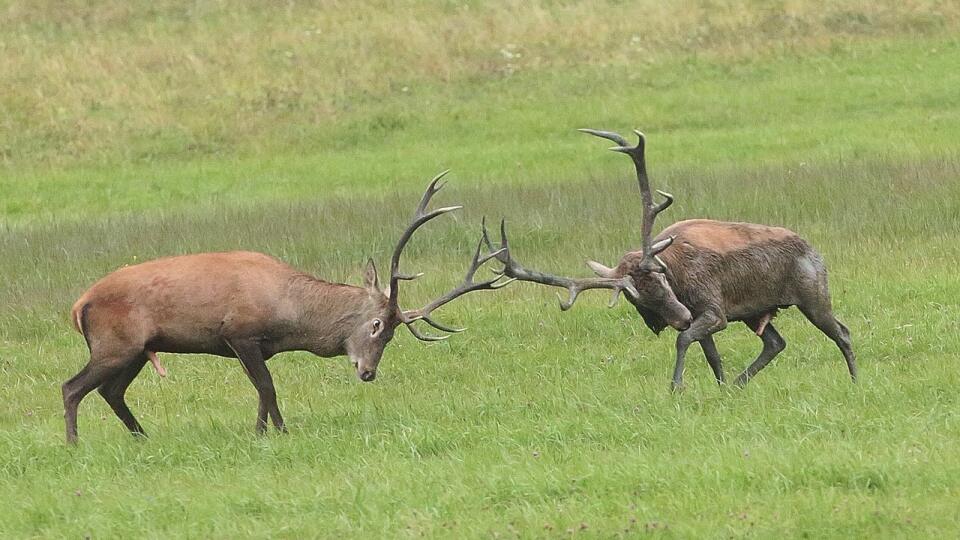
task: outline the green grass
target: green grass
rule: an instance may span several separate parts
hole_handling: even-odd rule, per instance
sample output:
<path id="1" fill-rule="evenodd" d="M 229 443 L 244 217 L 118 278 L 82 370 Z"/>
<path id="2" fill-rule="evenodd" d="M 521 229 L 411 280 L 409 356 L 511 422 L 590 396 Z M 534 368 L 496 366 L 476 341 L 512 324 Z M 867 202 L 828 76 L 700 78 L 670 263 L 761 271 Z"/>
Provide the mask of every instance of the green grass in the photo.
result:
<path id="1" fill-rule="evenodd" d="M 774 163 L 833 163 L 879 157 L 892 160 L 951 154 L 960 135 L 960 75 L 953 67 L 960 59 L 960 42 L 951 40 L 906 40 L 865 45 L 809 58 L 793 55 L 773 60 L 718 64 L 694 59 L 670 60 L 651 66 L 586 67 L 574 73 L 542 72 L 500 80 L 424 89 L 427 97 L 390 97 L 300 141 L 273 152 L 221 157 L 200 155 L 186 161 L 165 159 L 78 166 L 64 169 L 12 169 L 0 178 L 5 195 L 0 211 L 14 221 L 86 216 L 102 212 L 135 211 L 196 205 L 249 204 L 253 201 L 313 198 L 402 187 L 414 192 L 434 172 L 451 167 L 462 181 L 485 184 L 581 178 L 592 171 L 616 172 L 622 165 L 594 151 L 572 128 L 597 125 L 624 130 L 641 126 L 650 136 L 658 173 L 712 167 L 731 169 Z"/>
<path id="2" fill-rule="evenodd" d="M 19 30 L 0 44 L 29 43 L 36 48 L 8 55 L 15 91 L 0 98 L 7 119 L 0 187 L 0 373 L 6 382 L 0 414 L 0 537 L 563 537 L 952 537 L 959 528 L 960 478 L 957 358 L 960 354 L 960 115 L 956 19 L 949 6 L 785 5 L 721 2 L 725 10 L 686 6 L 700 33 L 670 27 L 671 8 L 651 12 L 644 61 L 610 43 L 630 42 L 631 25 L 589 3 L 502 4 L 469 18 L 451 3 L 410 3 L 384 12 L 381 24 L 364 31 L 344 6 L 328 5 L 328 18 L 350 28 L 327 39 L 377 43 L 393 24 L 407 24 L 414 38 L 392 67 L 378 58 L 360 63 L 350 82 L 364 91 L 321 106 L 307 90 L 297 103 L 315 103 L 308 118 L 264 108 L 247 124 L 248 111 L 228 100 L 208 110 L 178 64 L 136 64 L 146 46 L 182 59 L 213 46 L 217 32 L 266 24 L 250 43 L 227 50 L 203 84 L 241 96 L 259 91 L 228 68 L 241 66 L 271 81 L 289 72 L 292 87 L 319 80 L 243 54 L 284 37 L 283 22 L 317 16 L 321 12 L 190 11 L 164 2 L 149 16 L 122 3 L 89 11 L 90 36 L 71 25 L 79 6 L 35 12 L 9 2 L 0 13 Z M 688 356 L 685 393 L 668 392 L 675 332 L 652 336 L 626 304 L 606 310 L 606 295 L 585 293 L 571 312 L 560 313 L 552 291 L 524 284 L 466 298 L 443 309 L 442 320 L 471 327 L 445 344 L 424 345 L 401 330 L 386 352 L 376 383 L 360 384 L 345 359 L 325 360 L 298 353 L 281 354 L 270 363 L 290 434 L 254 435 L 255 392 L 235 362 L 201 356 L 163 355 L 169 378 L 143 371 L 127 400 L 152 437 L 134 441 L 95 392 L 80 405 L 80 445 L 65 447 L 59 386 L 86 362 L 86 347 L 67 319 L 68 307 L 92 281 L 120 266 L 168 254 L 241 248 L 265 251 L 327 279 L 357 283 L 368 255 L 382 267 L 424 184 L 440 168 L 455 169 L 436 203 L 464 202 L 466 210 L 428 225 L 411 244 L 403 265 L 428 275 L 404 289 L 403 302 L 413 307 L 455 283 L 466 265 L 483 217 L 508 218 L 515 255 L 527 266 L 585 276 L 584 258 L 610 263 L 639 242 L 638 200 L 628 161 L 572 129 L 583 126 L 645 130 L 653 185 L 678 196 L 660 224 L 695 216 L 786 225 L 812 242 L 827 259 L 836 313 L 852 332 L 861 370 L 861 384 L 851 385 L 839 350 L 792 309 L 776 319 L 789 347 L 743 391 L 717 387 L 696 346 Z M 740 324 L 716 336 L 729 376 L 737 373 L 759 352 L 759 340 Z M 509 36 L 529 61 L 508 74 L 489 63 L 482 43 L 491 36 Z M 58 139 L 54 123 L 32 113 L 60 108 L 94 138 Z M 75 106 L 100 91 L 118 118 L 91 118 Z M 431 36 L 427 13 L 438 28 L 463 27 L 459 48 Z M 387 91 L 405 71 L 411 73 L 408 91 Z M 75 73 L 60 93 L 36 92 Z M 39 110 L 10 96 L 44 96 Z M 88 61 L 68 45 L 72 39 L 91 47 Z M 539 20 L 539 42 L 519 40 Z M 137 68 L 124 75 L 106 60 Z M 343 80 L 322 88 L 343 93 Z M 574 29 L 597 37 L 575 41 Z"/>

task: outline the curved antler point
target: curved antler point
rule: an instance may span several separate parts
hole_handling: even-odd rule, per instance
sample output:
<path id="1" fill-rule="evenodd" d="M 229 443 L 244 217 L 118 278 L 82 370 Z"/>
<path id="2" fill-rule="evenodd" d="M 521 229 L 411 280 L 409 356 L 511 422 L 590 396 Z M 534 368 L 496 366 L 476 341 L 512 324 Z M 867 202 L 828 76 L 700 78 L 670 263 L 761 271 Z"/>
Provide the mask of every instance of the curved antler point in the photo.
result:
<path id="1" fill-rule="evenodd" d="M 413 336 L 419 340 L 427 342 L 433 342 L 446 340 L 450 336 L 436 336 L 428 334 L 423 334 L 419 332 L 416 328 L 409 324 L 406 324 L 407 329 L 410 331 Z"/>
<path id="2" fill-rule="evenodd" d="M 464 331 L 468 328 L 461 328 L 451 327 L 440 323 L 436 321 L 429 317 L 424 317 L 422 320 L 428 324 L 439 330 L 450 333 L 459 333 Z"/>
<path id="3" fill-rule="evenodd" d="M 428 186 L 427 191 L 431 196 L 443 188 L 446 184 L 446 182 L 441 182 L 441 179 L 445 177 L 450 171 L 450 169 L 446 169 L 434 176 Z"/>

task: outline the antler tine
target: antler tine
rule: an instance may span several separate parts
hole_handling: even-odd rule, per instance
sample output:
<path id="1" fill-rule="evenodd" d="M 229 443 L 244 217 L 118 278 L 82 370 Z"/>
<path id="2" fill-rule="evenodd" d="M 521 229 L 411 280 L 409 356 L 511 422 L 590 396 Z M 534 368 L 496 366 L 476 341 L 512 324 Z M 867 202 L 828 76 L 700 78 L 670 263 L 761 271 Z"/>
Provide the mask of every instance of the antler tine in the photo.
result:
<path id="1" fill-rule="evenodd" d="M 477 270 L 484 264 L 491 259 L 496 258 L 507 249 L 503 247 L 494 251 L 488 237 L 484 221 L 482 221 L 483 232 L 480 240 L 477 246 L 469 268 L 466 274 L 465 282 L 471 282 Z M 484 245 L 488 246 L 491 252 L 481 256 L 482 249 Z"/>
<path id="2" fill-rule="evenodd" d="M 627 291 L 636 297 L 639 295 L 632 282 L 630 276 L 616 279 L 606 278 L 600 279 L 609 279 L 614 283 L 608 283 L 600 284 L 596 287 L 587 286 L 583 287 L 575 283 L 574 285 L 569 288 L 569 299 L 565 302 L 557 295 L 560 300 L 560 307 L 562 311 L 568 311 L 573 305 L 581 291 L 591 288 L 612 288 L 611 298 L 607 305 L 608 309 L 616 306 L 623 291 Z"/>
<path id="3" fill-rule="evenodd" d="M 569 296 L 567 301 L 563 301 L 563 300 L 559 293 L 557 293 L 557 297 L 559 301 L 561 311 L 567 311 L 572 307 L 576 300 L 580 292 L 579 288 L 571 287 L 569 290 Z"/>
<path id="4" fill-rule="evenodd" d="M 667 209 L 674 201 L 674 196 L 671 194 L 660 190 L 656 190 L 657 193 L 662 196 L 665 200 L 655 206 L 655 212 L 658 214 L 663 211 Z"/>
<path id="5" fill-rule="evenodd" d="M 450 171 L 450 169 L 446 169 L 435 176 L 428 185 L 428 186 L 417 207 L 415 216 L 419 216 L 423 214 L 430 201 L 435 194 L 441 190 L 446 183 L 440 183 L 440 180 L 444 178 Z"/>
<path id="6" fill-rule="evenodd" d="M 398 306 L 399 282 L 413 280 L 423 275 L 423 273 L 411 274 L 404 274 L 399 271 L 400 258 L 403 250 L 415 231 L 429 221 L 439 216 L 463 208 L 459 205 L 444 207 L 428 212 L 427 208 L 433 197 L 445 184 L 440 182 L 443 177 L 449 173 L 449 169 L 436 175 L 428 185 L 417 207 L 412 221 L 405 230 L 398 241 L 391 258 L 390 286 L 389 291 L 389 301 L 394 307 Z"/>
<path id="7" fill-rule="evenodd" d="M 569 297 L 565 300 L 557 294 L 561 310 L 566 311 L 572 308 L 580 293 L 586 290 L 603 288 L 613 289 L 614 295 L 608 306 L 613 307 L 618 299 L 621 292 L 626 291 L 634 297 L 640 297 L 629 275 L 619 278 L 604 277 L 576 279 L 552 275 L 537 271 L 527 269 L 515 261 L 510 252 L 506 231 L 505 220 L 501 220 L 501 242 L 500 255 L 496 258 L 505 265 L 502 274 L 514 280 L 533 282 L 567 289 Z M 484 240 L 490 250 L 494 247 L 484 226 Z"/>
<path id="8" fill-rule="evenodd" d="M 401 312 L 401 319 L 416 336 L 420 338 L 412 325 L 416 321 L 421 320 L 439 330 L 452 333 L 457 333 L 466 330 L 447 326 L 436 321 L 431 318 L 432 312 L 451 301 L 470 292 L 481 290 L 496 290 L 509 284 L 513 279 L 502 280 L 504 273 L 499 271 L 490 279 L 478 282 L 473 281 L 476 273 L 486 262 L 498 257 L 504 252 L 505 248 L 493 250 L 484 222 L 482 234 L 465 275 L 462 283 L 445 294 L 432 301 L 420 309 Z M 490 246 L 490 253 L 483 254 L 483 250 L 484 245 Z"/>
<path id="9" fill-rule="evenodd" d="M 413 336 L 419 340 L 427 342 L 434 342 L 446 340 L 450 336 L 436 336 L 428 334 L 423 334 L 414 326 L 408 323 L 406 326 Z"/>
<path id="10" fill-rule="evenodd" d="M 500 226 L 501 232 L 500 248 L 495 248 L 490 238 L 486 223 L 486 215 L 481 220 L 482 234 L 482 241 L 490 252 L 490 255 L 506 266 L 510 261 L 509 248 L 505 230 L 505 220 L 502 218 Z"/>
<path id="11" fill-rule="evenodd" d="M 422 320 L 431 326 L 439 330 L 450 333 L 459 333 L 463 332 L 467 330 L 467 328 L 457 328 L 448 326 L 438 322 L 429 317 L 422 317 L 421 321 Z"/>
<path id="12" fill-rule="evenodd" d="M 500 229 L 501 227 L 501 246 L 505 249 L 509 250 L 508 240 L 506 232 L 505 218 L 501 220 Z"/>
<path id="13" fill-rule="evenodd" d="M 434 218 L 445 213 L 457 210 L 462 209 L 463 205 L 458 205 L 440 208 L 428 213 L 427 214 L 426 209 L 434 195 L 442 189 L 446 184 L 446 182 L 440 183 L 440 180 L 450 172 L 449 168 L 434 177 L 428 186 L 415 212 L 414 221 L 422 220 L 421 225 Z"/>
<path id="14" fill-rule="evenodd" d="M 586 128 L 579 128 L 578 131 L 610 140 L 616 143 L 621 147 L 626 147 L 629 145 L 628 141 L 618 134 L 614 132 L 598 130 Z"/>
<path id="15" fill-rule="evenodd" d="M 481 238 L 475 251 L 462 283 L 444 295 L 436 299 L 416 312 L 427 318 L 432 311 L 460 296 L 476 290 L 493 290 L 501 287 L 506 283 L 497 283 L 505 275 L 501 272 L 496 274 L 493 278 L 479 282 L 474 282 L 473 279 L 478 269 L 489 260 L 498 256 L 503 252 L 503 248 L 481 256 L 485 241 Z"/>
<path id="16" fill-rule="evenodd" d="M 492 242 L 489 237 L 489 233 L 486 224 L 486 216 L 483 216 L 481 220 L 481 225 L 482 233 L 481 238 L 484 243 L 489 251 L 493 251 L 494 247 Z"/>

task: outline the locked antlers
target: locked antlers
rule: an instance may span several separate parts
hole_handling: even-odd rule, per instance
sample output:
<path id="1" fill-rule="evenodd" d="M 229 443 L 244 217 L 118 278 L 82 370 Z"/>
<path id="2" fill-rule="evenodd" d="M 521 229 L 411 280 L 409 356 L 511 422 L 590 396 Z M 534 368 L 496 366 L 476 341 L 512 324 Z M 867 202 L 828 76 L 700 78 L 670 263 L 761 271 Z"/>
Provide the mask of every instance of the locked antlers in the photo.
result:
<path id="1" fill-rule="evenodd" d="M 612 295 L 609 306 L 613 307 L 618 301 L 620 293 L 625 291 L 635 297 L 639 296 L 630 276 L 618 277 L 572 278 L 557 276 L 525 268 L 512 257 L 506 233 L 505 221 L 501 221 L 501 231 L 500 248 L 495 251 L 484 221 L 483 226 L 483 241 L 492 253 L 504 266 L 502 273 L 513 280 L 526 281 L 565 288 L 569 291 L 569 295 L 566 301 L 560 299 L 560 306 L 563 311 L 569 310 L 575 302 L 580 292 L 591 289 L 612 289 Z"/>

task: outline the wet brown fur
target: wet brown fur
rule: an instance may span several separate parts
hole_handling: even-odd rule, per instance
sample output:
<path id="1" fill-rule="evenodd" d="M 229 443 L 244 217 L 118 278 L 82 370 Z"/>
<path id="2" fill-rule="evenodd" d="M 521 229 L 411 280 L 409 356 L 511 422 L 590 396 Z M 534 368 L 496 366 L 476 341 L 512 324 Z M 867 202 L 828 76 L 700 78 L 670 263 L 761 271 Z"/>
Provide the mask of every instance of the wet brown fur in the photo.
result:
<path id="1" fill-rule="evenodd" d="M 658 235 L 657 241 L 673 236 L 674 242 L 659 255 L 667 269 L 667 280 L 679 300 L 688 307 L 694 317 L 710 309 L 717 309 L 725 313 L 728 322 L 758 320 L 768 314 L 773 315 L 778 308 L 796 304 L 799 295 L 793 287 L 808 278 L 797 267 L 801 259 L 822 269 L 822 260 L 809 244 L 793 232 L 783 228 L 741 223 L 733 223 L 699 219 L 675 223 Z M 642 251 L 633 251 L 624 255 L 615 270 L 617 276 L 630 275 L 639 278 L 641 274 Z M 654 309 L 645 308 L 645 318 L 650 318 L 657 333 L 668 325 L 657 317 Z M 768 276 L 779 276 L 774 281 Z"/>
<path id="2" fill-rule="evenodd" d="M 778 308 L 796 304 L 811 293 L 826 289 L 826 271 L 821 257 L 806 241 L 787 229 L 750 224 L 699 220 L 677 222 L 664 230 L 657 238 L 674 236 L 674 242 L 660 256 L 668 270 L 668 280 L 681 302 L 689 308 L 694 316 L 710 309 L 718 309 L 724 313 L 728 322 L 750 320 L 774 313 Z"/>
<path id="3" fill-rule="evenodd" d="M 810 321 L 837 343 L 846 358 L 851 377 L 856 378 L 856 369 L 847 329 L 833 317 L 825 266 L 822 258 L 810 244 L 788 229 L 753 224 L 694 219 L 675 223 L 661 232 L 654 242 L 673 237 L 673 243 L 658 255 L 665 266 L 667 280 L 678 300 L 689 309 L 694 321 L 689 330 L 682 331 L 678 341 L 678 349 L 685 348 L 684 341 L 700 341 L 706 350 L 713 347 L 711 335 L 727 326 L 727 322 L 742 321 L 764 340 L 764 352 L 736 381 L 742 385 L 786 346 L 770 322 L 780 309 L 796 305 Z M 649 275 L 642 267 L 642 252 L 634 251 L 624 255 L 614 271 L 616 277 L 630 275 L 639 284 Z M 669 324 L 658 312 L 658 306 L 642 305 L 630 298 L 646 324 L 657 334 Z M 675 388 L 682 385 L 683 353 L 679 353 L 673 381 Z M 719 382 L 723 382 L 722 370 L 714 348 L 715 363 L 710 361 Z"/>
<path id="4" fill-rule="evenodd" d="M 614 269 L 593 261 L 586 263 L 606 283 L 630 282 L 623 289 L 649 328 L 657 334 L 669 325 L 677 329 L 676 359 L 672 381 L 673 389 L 681 389 L 686 351 L 694 341 L 700 344 L 718 382 L 725 383 L 721 361 L 712 336 L 733 321 L 742 321 L 758 335 L 764 344 L 761 353 L 735 380 L 741 387 L 785 348 L 786 344 L 771 321 L 779 309 L 795 305 L 819 329 L 835 342 L 844 356 L 851 378 L 856 381 L 857 370 L 848 329 L 833 316 L 825 266 L 821 257 L 808 243 L 791 231 L 780 227 L 697 219 L 677 222 L 664 229 L 657 237 L 651 238 L 656 217 L 674 202 L 673 196 L 660 190 L 661 202 L 654 201 L 647 172 L 645 155 L 646 137 L 635 129 L 639 141 L 633 146 L 617 132 L 592 129 L 579 129 L 588 134 L 612 141 L 617 145 L 610 149 L 629 156 L 635 166 L 641 201 L 641 251 L 627 252 Z M 584 281 L 528 272 L 510 277 L 556 286 L 571 288 L 571 300 L 561 308 L 565 309 L 571 305 L 577 290 L 570 287 Z M 511 256 L 506 255 L 503 261 L 509 273 Z M 506 248 L 506 234 L 501 226 L 502 247 Z"/>

